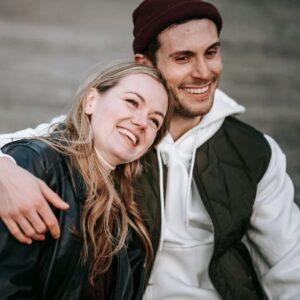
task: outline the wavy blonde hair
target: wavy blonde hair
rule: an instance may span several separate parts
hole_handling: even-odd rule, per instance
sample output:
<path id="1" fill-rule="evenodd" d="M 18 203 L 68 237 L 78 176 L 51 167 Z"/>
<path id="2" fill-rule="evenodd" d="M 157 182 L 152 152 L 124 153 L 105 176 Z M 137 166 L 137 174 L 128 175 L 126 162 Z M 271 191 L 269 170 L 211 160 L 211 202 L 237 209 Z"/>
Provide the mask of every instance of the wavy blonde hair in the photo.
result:
<path id="1" fill-rule="evenodd" d="M 92 284 L 97 275 L 106 271 L 111 264 L 113 256 L 124 247 L 126 247 L 126 240 L 129 224 L 135 230 L 143 246 L 145 254 L 145 267 L 149 265 L 153 257 L 153 252 L 150 238 L 134 198 L 132 183 L 133 178 L 141 172 L 141 166 L 139 161 L 117 166 L 116 170 L 109 173 L 98 158 L 94 150 L 93 135 L 89 117 L 84 111 L 84 102 L 91 88 L 96 88 L 100 94 L 116 86 L 121 79 L 132 74 L 145 74 L 152 77 L 163 85 L 169 97 L 168 108 L 163 124 L 158 132 L 153 145 L 157 144 L 166 133 L 169 127 L 172 110 L 172 98 L 163 77 L 159 71 L 151 67 L 134 63 L 120 63 L 91 76 L 78 90 L 74 99 L 74 103 L 63 124 L 56 125 L 53 134 L 46 141 L 57 150 L 68 156 L 71 167 L 75 167 L 82 176 L 86 190 L 86 199 L 82 210 L 80 234 L 83 240 L 82 258 L 84 263 L 89 263 L 89 279 Z M 120 188 L 118 193 L 115 189 L 115 183 Z"/>

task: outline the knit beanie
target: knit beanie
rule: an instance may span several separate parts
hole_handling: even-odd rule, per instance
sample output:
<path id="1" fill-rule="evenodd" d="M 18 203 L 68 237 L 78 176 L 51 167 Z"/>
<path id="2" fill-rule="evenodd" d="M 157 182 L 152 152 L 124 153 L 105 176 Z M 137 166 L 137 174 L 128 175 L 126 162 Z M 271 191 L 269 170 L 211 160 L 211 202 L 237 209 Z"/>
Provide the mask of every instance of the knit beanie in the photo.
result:
<path id="1" fill-rule="evenodd" d="M 133 11 L 133 22 L 134 28 L 133 32 L 134 36 L 133 47 L 134 53 L 139 53 L 143 54 L 146 50 L 151 40 L 157 36 L 161 32 L 170 25 L 185 19 L 192 18 L 207 18 L 212 20 L 217 26 L 218 33 L 220 33 L 222 26 L 222 19 L 216 7 L 210 3 L 199 0 L 145 0 Z"/>

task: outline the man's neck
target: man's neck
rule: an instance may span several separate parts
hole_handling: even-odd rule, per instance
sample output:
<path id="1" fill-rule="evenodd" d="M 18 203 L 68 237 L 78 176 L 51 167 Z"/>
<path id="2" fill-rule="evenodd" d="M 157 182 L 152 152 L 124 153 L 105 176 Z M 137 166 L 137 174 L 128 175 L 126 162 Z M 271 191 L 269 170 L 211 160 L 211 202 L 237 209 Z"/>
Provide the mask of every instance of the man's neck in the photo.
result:
<path id="1" fill-rule="evenodd" d="M 174 141 L 175 141 L 179 138 L 189 130 L 194 127 L 198 125 L 201 120 L 202 117 L 201 116 L 193 118 L 184 118 L 180 116 L 174 115 L 172 118 L 169 131 Z"/>

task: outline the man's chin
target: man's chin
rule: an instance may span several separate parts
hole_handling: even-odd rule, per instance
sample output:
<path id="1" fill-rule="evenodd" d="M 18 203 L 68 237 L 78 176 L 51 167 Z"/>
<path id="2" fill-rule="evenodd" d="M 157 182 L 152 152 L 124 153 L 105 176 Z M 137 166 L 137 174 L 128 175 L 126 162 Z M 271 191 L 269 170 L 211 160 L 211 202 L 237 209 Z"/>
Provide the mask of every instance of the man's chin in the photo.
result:
<path id="1" fill-rule="evenodd" d="M 174 114 L 186 118 L 193 118 L 201 116 L 201 117 L 206 114 L 210 111 L 213 105 L 213 100 L 208 100 L 202 103 L 197 107 L 191 108 L 193 107 L 188 107 L 178 103 L 178 101 L 175 105 L 174 110 Z"/>

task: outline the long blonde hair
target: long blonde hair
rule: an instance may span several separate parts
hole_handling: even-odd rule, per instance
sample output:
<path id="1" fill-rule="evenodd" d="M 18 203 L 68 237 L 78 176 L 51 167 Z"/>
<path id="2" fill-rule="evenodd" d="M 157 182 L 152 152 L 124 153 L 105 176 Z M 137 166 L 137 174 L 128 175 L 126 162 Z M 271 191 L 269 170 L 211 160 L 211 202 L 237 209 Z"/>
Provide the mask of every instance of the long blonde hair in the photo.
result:
<path id="1" fill-rule="evenodd" d="M 83 207 L 81 219 L 81 234 L 83 241 L 82 259 L 84 263 L 89 263 L 89 279 L 92 284 L 96 275 L 104 272 L 109 268 L 113 256 L 126 245 L 126 240 L 129 224 L 135 230 L 142 243 L 145 253 L 145 266 L 147 267 L 153 257 L 153 252 L 150 238 L 134 198 L 132 183 L 133 178 L 140 173 L 141 169 L 140 161 L 136 161 L 118 166 L 115 171 L 109 173 L 98 158 L 94 150 L 93 135 L 89 117 L 84 112 L 84 101 L 91 88 L 96 88 L 100 93 L 104 93 L 117 85 L 122 78 L 132 74 L 146 74 L 155 79 L 163 85 L 169 96 L 168 107 L 164 122 L 157 135 L 154 144 L 158 143 L 166 133 L 169 127 L 172 110 L 172 98 L 165 81 L 160 72 L 151 67 L 130 62 L 132 63 L 120 63 L 90 77 L 78 90 L 75 96 L 74 103 L 63 124 L 56 126 L 53 135 L 46 141 L 57 150 L 68 156 L 71 166 L 76 168 L 82 176 L 86 190 L 86 199 Z M 115 189 L 115 183 L 119 188 L 119 193 Z"/>

